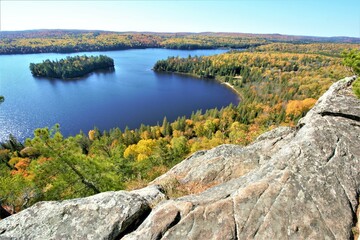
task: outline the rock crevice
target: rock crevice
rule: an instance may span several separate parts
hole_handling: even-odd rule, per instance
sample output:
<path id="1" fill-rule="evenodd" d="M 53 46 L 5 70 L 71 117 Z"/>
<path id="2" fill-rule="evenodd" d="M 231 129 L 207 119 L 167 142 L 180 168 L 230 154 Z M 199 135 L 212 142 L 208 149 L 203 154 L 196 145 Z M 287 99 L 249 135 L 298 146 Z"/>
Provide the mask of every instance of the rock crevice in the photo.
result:
<path id="1" fill-rule="evenodd" d="M 329 112 L 321 112 L 320 115 L 323 116 L 340 117 L 352 120 L 359 122 L 360 122 L 360 117 L 355 115 L 341 113 Z"/>

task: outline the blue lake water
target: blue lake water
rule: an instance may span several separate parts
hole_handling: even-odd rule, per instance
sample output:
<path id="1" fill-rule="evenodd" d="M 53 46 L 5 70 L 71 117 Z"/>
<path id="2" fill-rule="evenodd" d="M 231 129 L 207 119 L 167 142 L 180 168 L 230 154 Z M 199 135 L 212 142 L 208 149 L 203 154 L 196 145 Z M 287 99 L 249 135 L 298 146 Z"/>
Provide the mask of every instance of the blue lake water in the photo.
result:
<path id="1" fill-rule="evenodd" d="M 14 135 L 21 140 L 33 136 L 33 132 L 36 128 L 52 126 L 56 123 L 60 124 L 61 131 L 65 136 L 78 134 L 81 130 L 86 133 L 95 126 L 102 130 L 108 130 L 115 127 L 123 129 L 127 126 L 131 128 L 138 128 L 141 123 L 153 125 L 162 122 L 164 115 L 171 121 L 182 115 L 190 116 L 193 111 L 200 109 L 204 110 L 215 107 L 220 108 L 231 103 L 236 104 L 240 101 L 236 94 L 224 85 L 212 80 L 198 79 L 182 75 L 162 73 L 157 73 L 151 70 L 156 61 L 171 56 L 187 57 L 189 55 L 212 55 L 225 52 L 225 50 L 191 50 L 145 49 L 138 49 L 134 50 L 64 54 L 51 53 L 18 55 L 0 55 L 0 95 L 5 96 L 5 101 L 0 104 L 0 141 L 7 139 L 10 133 Z M 37 63 L 47 59 L 60 59 L 70 55 L 96 55 L 104 54 L 115 60 L 115 71 L 93 73 L 81 79 L 70 81 L 54 79 L 36 78 L 31 75 L 29 68 L 31 62 Z"/>

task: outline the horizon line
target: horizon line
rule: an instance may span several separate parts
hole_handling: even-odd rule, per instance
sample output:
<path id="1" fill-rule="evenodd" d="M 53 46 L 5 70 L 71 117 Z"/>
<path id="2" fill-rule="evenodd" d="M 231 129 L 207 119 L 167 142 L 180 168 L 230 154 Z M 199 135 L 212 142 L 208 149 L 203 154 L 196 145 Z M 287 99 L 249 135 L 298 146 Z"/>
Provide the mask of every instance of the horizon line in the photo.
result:
<path id="1" fill-rule="evenodd" d="M 104 30 L 96 29 L 71 29 L 51 28 L 41 28 L 37 29 L 33 29 L 13 30 L 1 30 L 0 28 L 0 33 L 5 32 L 16 32 L 39 31 L 84 31 L 93 32 L 98 31 L 102 32 L 121 33 L 141 33 L 172 34 L 203 34 L 207 33 L 228 34 L 237 34 L 260 35 L 277 35 L 282 36 L 305 37 L 328 38 L 345 38 L 360 39 L 360 37 L 346 36 L 342 35 L 332 36 L 326 36 L 308 35 L 304 34 L 304 35 L 289 34 L 279 33 L 253 33 L 225 31 L 224 32 L 218 31 L 201 31 L 197 32 L 185 31 L 176 32 L 176 31 L 142 31 L 134 31 L 130 30 L 126 31 Z"/>

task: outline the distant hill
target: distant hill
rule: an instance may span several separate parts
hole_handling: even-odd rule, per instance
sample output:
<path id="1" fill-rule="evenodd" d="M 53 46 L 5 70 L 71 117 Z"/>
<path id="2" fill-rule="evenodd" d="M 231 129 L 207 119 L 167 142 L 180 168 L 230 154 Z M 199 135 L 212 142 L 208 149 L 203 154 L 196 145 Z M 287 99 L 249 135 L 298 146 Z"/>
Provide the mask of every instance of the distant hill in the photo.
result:
<path id="1" fill-rule="evenodd" d="M 310 36 L 291 35 L 275 34 L 264 34 L 242 33 L 236 33 L 216 32 L 206 32 L 202 33 L 199 33 L 199 35 L 218 36 L 229 36 L 249 38 L 262 38 L 270 41 L 279 42 L 298 42 L 305 43 L 307 42 L 312 43 L 318 42 L 341 43 L 360 43 L 360 38 L 341 36 L 326 37 Z"/>
<path id="2" fill-rule="evenodd" d="M 268 41 L 275 42 L 299 42 L 304 43 L 309 42 L 320 42 L 343 43 L 360 43 L 360 38 L 341 36 L 323 37 L 311 36 L 288 35 L 275 33 L 273 34 L 266 34 L 244 33 L 222 32 L 202 32 L 198 33 L 184 32 L 175 32 L 171 33 L 155 32 L 120 32 L 97 30 L 78 30 L 56 29 L 40 29 L 38 30 L 10 31 L 0 31 L 0 38 L 7 38 L 11 39 L 22 38 L 45 38 L 62 37 L 66 35 L 70 35 L 79 36 L 85 34 L 101 34 L 106 35 L 110 34 L 123 35 L 139 35 L 137 34 L 151 35 L 167 37 L 193 37 L 197 36 L 220 37 L 243 38 L 264 39 Z"/>
<path id="3" fill-rule="evenodd" d="M 62 37 L 66 35 L 79 35 L 93 33 L 112 33 L 108 31 L 94 30 L 76 30 L 54 29 L 40 29 L 38 30 L 34 30 L 12 31 L 0 31 L 0 37 L 3 38 L 15 39 L 20 38 L 40 38 L 44 37 L 45 38 Z"/>
<path id="4" fill-rule="evenodd" d="M 321 43 L 360 43 L 360 38 L 344 37 L 326 37 L 298 36 L 274 34 L 227 33 L 210 32 L 196 33 L 186 33 L 188 32 L 172 33 L 140 32 L 117 32 L 94 30 L 67 30 L 56 29 L 52 30 L 38 30 L 16 31 L 0 31 L 0 54 L 16 54 L 39 53 L 49 52 L 62 53 L 92 51 L 104 51 L 128 49 L 151 48 L 186 49 L 186 50 L 197 49 L 214 49 L 218 48 L 239 49 L 253 48 L 272 43 L 291 43 L 298 44 Z"/>

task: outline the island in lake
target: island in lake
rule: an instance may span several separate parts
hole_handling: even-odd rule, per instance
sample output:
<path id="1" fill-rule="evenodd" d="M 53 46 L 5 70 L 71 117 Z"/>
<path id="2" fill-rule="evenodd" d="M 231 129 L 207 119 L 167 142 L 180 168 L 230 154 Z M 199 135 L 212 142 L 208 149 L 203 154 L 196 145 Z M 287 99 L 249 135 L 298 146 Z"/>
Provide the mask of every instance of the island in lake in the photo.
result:
<path id="1" fill-rule="evenodd" d="M 67 58 L 54 61 L 48 60 L 50 59 L 45 60 L 41 63 L 30 63 L 30 70 L 32 75 L 36 76 L 45 77 L 66 79 L 70 79 L 80 77 L 96 70 L 114 68 L 114 60 L 111 58 L 103 55 L 95 56 L 90 56 L 82 55 L 84 56 L 65 57 Z"/>

